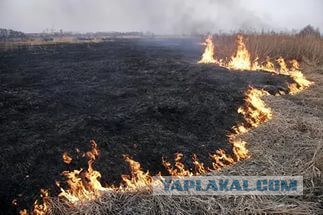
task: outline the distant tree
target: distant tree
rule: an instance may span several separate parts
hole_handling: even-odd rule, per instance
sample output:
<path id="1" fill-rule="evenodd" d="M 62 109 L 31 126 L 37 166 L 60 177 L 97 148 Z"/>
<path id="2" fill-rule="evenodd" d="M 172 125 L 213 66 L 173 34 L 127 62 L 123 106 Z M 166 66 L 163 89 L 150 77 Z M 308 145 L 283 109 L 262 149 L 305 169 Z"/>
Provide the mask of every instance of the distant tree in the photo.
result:
<path id="1" fill-rule="evenodd" d="M 309 25 L 305 26 L 298 34 L 298 35 L 303 37 L 308 36 L 320 37 L 320 32 L 318 28 L 315 29 L 313 26 Z"/>
<path id="2" fill-rule="evenodd" d="M 9 29 L 0 29 L 0 40 L 7 40 L 18 39 L 22 39 L 26 38 L 26 35 L 22 32 L 16 31 Z"/>

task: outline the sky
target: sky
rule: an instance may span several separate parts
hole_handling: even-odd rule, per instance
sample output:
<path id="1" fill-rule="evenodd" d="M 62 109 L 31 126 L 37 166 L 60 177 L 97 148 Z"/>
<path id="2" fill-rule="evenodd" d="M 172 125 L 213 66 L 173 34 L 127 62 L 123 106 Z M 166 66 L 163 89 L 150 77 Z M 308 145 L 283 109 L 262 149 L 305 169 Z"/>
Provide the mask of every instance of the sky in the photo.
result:
<path id="1" fill-rule="evenodd" d="M 47 29 L 81 32 L 114 31 L 134 31 L 151 32 L 162 34 L 203 33 L 212 32 L 228 32 L 240 30 L 266 30 L 285 31 L 298 30 L 309 24 L 310 24 L 323 30 L 323 1 L 319 0 L 0 0 L 0 28 L 7 28 L 27 32 L 41 32 Z"/>

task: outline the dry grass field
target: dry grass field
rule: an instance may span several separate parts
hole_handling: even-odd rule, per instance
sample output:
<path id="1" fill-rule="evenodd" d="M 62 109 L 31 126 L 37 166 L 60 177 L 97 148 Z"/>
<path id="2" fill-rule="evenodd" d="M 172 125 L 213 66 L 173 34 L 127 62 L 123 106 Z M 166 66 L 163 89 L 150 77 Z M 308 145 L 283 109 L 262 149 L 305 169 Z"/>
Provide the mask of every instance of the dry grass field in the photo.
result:
<path id="1" fill-rule="evenodd" d="M 266 33 L 262 34 L 245 34 L 247 48 L 251 53 L 253 58 L 258 57 L 264 61 L 268 55 L 273 59 L 282 56 L 286 58 L 302 60 L 304 62 L 308 64 L 314 65 L 322 64 L 323 58 L 323 38 L 313 35 L 309 35 L 305 36 L 273 33 L 272 34 Z M 221 57 L 226 57 L 230 56 L 234 51 L 235 45 L 236 35 L 215 35 L 214 37 L 216 48 L 216 53 Z"/>

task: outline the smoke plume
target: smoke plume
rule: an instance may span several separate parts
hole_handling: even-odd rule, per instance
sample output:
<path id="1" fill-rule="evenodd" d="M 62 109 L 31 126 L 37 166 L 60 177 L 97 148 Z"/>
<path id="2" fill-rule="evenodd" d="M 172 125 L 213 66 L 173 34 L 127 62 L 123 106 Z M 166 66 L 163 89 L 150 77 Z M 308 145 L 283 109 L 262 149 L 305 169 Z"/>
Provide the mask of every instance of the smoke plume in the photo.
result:
<path id="1" fill-rule="evenodd" d="M 308 24 L 323 28 L 323 15 L 321 12 L 323 8 L 323 2 L 318 0 L 286 0 L 284 1 L 274 0 L 173 0 L 82 0 L 4 0 L 0 0 L 0 27 L 21 30 L 27 32 L 40 32 L 46 29 L 50 29 L 82 32 L 105 31 L 147 31 L 164 34 L 200 33 L 211 32 L 229 32 L 235 30 L 286 30 L 299 29 Z"/>

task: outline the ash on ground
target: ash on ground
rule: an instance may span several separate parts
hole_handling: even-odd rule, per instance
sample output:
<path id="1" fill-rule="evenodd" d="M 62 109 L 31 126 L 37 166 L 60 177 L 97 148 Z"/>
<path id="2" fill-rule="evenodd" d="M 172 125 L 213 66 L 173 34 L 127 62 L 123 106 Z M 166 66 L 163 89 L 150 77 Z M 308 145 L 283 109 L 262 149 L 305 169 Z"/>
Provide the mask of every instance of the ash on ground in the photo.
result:
<path id="1" fill-rule="evenodd" d="M 212 65 L 197 64 L 203 48 L 196 39 L 165 39 L 161 40 L 151 39 L 118 39 L 107 42 L 94 44 L 68 44 L 22 47 L 0 52 L 0 128 L 1 132 L 0 181 L 1 211 L 12 211 L 11 200 L 16 199 L 20 208 L 30 207 L 38 195 L 41 188 L 50 188 L 52 193 L 58 192 L 53 181 L 62 180 L 60 173 L 64 170 L 78 169 L 87 165 L 75 150 L 87 151 L 90 146 L 89 142 L 92 138 L 98 143 L 101 153 L 94 167 L 102 173 L 102 181 L 111 184 L 120 182 L 120 175 L 129 173 L 128 165 L 123 160 L 124 153 L 141 163 L 143 169 L 150 171 L 152 175 L 160 171 L 166 173 L 162 165 L 162 157 L 171 161 L 177 151 L 183 153 L 185 164 L 192 166 L 191 157 L 194 152 L 205 165 L 210 164 L 209 154 L 221 148 L 230 153 L 231 148 L 227 141 L 227 135 L 231 128 L 243 119 L 236 111 L 243 103 L 244 93 L 249 85 L 267 89 L 273 93 L 286 88 L 290 78 L 263 72 L 242 72 L 232 71 Z M 62 154 L 67 150 L 74 159 L 71 165 L 66 165 L 62 160 Z"/>

